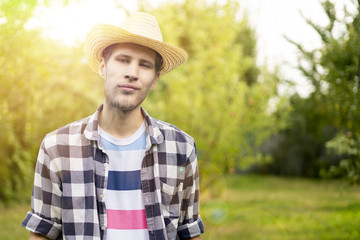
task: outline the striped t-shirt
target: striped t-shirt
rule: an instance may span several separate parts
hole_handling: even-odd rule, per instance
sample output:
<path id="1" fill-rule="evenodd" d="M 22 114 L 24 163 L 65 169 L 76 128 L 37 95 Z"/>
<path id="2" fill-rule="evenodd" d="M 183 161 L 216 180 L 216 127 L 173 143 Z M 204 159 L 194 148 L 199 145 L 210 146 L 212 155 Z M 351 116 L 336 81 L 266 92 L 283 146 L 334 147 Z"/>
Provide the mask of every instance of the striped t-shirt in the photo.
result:
<path id="1" fill-rule="evenodd" d="M 105 201 L 107 212 L 107 231 L 106 235 L 108 240 L 117 239 L 134 239 L 145 240 L 149 239 L 143 200 L 141 192 L 140 170 L 142 161 L 145 153 L 146 142 L 145 125 L 145 121 L 140 128 L 131 137 L 124 139 L 119 139 L 112 136 L 100 128 L 99 129 L 104 150 L 109 158 L 109 164 L 108 181 Z"/>

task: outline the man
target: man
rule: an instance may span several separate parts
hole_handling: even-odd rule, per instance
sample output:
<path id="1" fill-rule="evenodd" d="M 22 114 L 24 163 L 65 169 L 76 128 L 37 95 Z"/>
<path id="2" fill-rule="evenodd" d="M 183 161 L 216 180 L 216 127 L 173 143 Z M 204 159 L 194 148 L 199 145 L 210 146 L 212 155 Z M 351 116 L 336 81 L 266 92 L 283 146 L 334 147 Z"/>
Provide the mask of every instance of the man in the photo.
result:
<path id="1" fill-rule="evenodd" d="M 163 42 L 160 30 L 155 18 L 147 13 L 136 13 L 128 18 L 120 27 L 101 24 L 94 27 L 89 31 L 85 44 L 85 54 L 92 69 L 100 74 L 104 81 L 105 101 L 92 116 L 70 124 L 47 135 L 41 145 L 36 166 L 32 198 L 32 211 L 28 213 L 22 225 L 31 232 L 30 239 L 186 239 L 200 239 L 200 235 L 203 231 L 203 224 L 199 215 L 199 180 L 195 144 L 191 137 L 174 126 L 150 117 L 141 106 L 149 91 L 156 87 L 159 77 L 185 62 L 188 56 L 184 50 Z"/>

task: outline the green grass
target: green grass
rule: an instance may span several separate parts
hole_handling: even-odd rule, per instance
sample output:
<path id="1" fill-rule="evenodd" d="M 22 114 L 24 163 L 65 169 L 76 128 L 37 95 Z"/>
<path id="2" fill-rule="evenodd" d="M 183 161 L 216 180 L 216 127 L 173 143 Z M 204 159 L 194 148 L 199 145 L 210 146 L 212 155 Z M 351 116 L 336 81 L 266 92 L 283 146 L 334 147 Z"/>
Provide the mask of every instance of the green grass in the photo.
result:
<path id="1" fill-rule="evenodd" d="M 252 240 L 260 239 L 271 240 L 335 240 L 360 239 L 360 186 L 350 186 L 344 181 L 326 181 L 251 175 L 235 176 L 218 177 L 211 188 L 203 189 L 201 193 L 202 202 L 201 215 L 205 224 L 205 233 L 201 238 L 207 240 L 239 240 L 243 239 Z M 8 207 L 0 206 L 0 231 L 2 240 L 11 240 L 28 239 L 29 233 L 19 225 L 29 209 L 29 204 L 19 204 Z"/>
<path id="2" fill-rule="evenodd" d="M 248 175 L 246 176 L 229 176 L 219 180 L 224 191 L 216 197 L 211 198 L 208 194 L 203 194 L 201 214 L 205 224 L 206 232 L 203 239 L 216 239 L 239 240 L 243 239 L 290 240 L 311 240 L 360 239 L 360 186 L 351 186 L 347 183 L 342 181 L 328 181 L 273 177 L 265 176 Z"/>
<path id="3" fill-rule="evenodd" d="M 0 206 L 0 239 L 5 240 L 18 240 L 29 239 L 29 232 L 24 228 L 20 226 L 20 224 L 24 218 L 27 212 L 27 211 L 31 210 L 30 207 L 30 203 L 23 203 L 21 204 L 13 205 L 5 207 L 6 206 Z"/>

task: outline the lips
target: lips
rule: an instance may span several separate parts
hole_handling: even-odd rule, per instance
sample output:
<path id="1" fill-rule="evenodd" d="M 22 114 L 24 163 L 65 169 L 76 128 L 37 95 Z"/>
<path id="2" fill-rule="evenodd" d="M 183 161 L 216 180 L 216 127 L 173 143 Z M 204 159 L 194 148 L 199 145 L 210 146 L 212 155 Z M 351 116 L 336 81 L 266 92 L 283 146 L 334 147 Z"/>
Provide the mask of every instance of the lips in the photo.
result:
<path id="1" fill-rule="evenodd" d="M 139 90 L 139 88 L 135 86 L 131 85 L 126 85 L 127 84 L 123 85 L 118 85 L 119 88 L 125 91 L 134 91 Z"/>

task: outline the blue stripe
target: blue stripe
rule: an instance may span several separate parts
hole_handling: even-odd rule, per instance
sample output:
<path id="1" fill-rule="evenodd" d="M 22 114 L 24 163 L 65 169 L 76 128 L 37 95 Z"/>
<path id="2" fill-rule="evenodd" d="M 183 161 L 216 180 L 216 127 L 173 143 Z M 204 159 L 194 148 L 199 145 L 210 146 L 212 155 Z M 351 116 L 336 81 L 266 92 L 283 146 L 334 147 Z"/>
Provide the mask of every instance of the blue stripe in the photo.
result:
<path id="1" fill-rule="evenodd" d="M 124 151 L 138 150 L 145 149 L 146 147 L 146 133 L 144 132 L 137 140 L 132 143 L 128 145 L 117 145 L 101 137 L 101 142 L 102 140 L 104 150 Z"/>
<path id="2" fill-rule="evenodd" d="M 112 190 L 137 190 L 141 189 L 140 174 L 140 170 L 136 171 L 109 171 L 107 189 Z"/>

